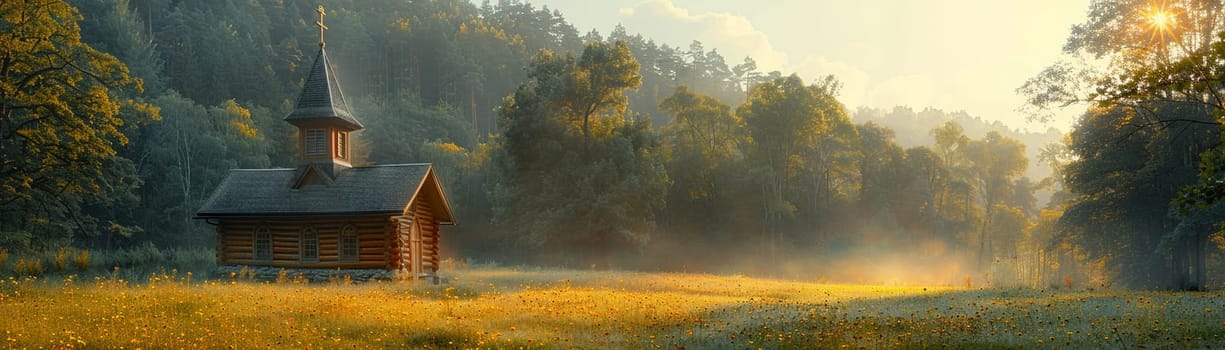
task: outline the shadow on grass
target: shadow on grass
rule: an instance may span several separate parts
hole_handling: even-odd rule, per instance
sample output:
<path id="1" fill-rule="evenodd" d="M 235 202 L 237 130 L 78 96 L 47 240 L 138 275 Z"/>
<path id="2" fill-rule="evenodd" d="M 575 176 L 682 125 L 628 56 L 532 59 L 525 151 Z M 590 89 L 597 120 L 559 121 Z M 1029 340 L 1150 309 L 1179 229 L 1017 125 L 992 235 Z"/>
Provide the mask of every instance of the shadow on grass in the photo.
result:
<path id="1" fill-rule="evenodd" d="M 1027 348 L 1216 348 L 1225 345 L 1225 332 L 1219 332 L 1223 324 L 1210 310 L 1221 305 L 1220 295 L 1150 292 L 1057 292 L 1019 289 L 1015 290 L 942 291 L 916 295 L 873 298 L 857 298 L 824 302 L 741 303 L 709 311 L 702 318 L 721 321 L 686 330 L 677 346 L 688 348 L 891 348 L 914 349 L 939 348 L 1000 349 Z"/>

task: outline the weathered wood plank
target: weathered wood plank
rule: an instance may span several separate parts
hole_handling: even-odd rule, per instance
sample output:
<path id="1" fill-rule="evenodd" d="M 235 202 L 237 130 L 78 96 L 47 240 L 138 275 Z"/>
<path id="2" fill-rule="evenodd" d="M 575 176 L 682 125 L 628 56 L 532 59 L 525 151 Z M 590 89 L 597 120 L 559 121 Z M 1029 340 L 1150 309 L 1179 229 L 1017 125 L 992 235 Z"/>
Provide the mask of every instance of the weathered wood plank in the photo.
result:
<path id="1" fill-rule="evenodd" d="M 240 257 L 247 258 L 252 258 L 253 256 L 253 252 L 249 251 L 235 251 L 233 252 L 224 252 L 223 255 L 224 256 L 228 258 Z"/>

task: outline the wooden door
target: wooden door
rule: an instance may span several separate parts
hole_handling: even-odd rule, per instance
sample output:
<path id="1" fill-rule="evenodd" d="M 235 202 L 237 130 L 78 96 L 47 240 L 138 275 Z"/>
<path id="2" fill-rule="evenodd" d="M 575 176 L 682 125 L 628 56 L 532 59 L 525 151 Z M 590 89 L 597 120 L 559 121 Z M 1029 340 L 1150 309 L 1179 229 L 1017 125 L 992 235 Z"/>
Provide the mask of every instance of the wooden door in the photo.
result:
<path id="1" fill-rule="evenodd" d="M 418 278 L 422 272 L 422 231 L 418 220 L 412 220 L 411 229 L 410 247 L 411 265 L 411 272 L 414 279 Z"/>

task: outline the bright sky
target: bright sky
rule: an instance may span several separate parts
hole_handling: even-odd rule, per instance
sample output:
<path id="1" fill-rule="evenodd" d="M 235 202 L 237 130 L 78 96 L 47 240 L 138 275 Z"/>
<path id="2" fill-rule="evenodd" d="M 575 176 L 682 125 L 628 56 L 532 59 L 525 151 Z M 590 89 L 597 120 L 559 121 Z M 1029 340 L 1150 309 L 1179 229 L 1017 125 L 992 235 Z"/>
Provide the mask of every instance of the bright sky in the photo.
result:
<path id="1" fill-rule="evenodd" d="M 861 1 L 803 0 L 618 0 L 581 1 L 571 0 L 531 0 L 532 4 L 558 10 L 582 33 L 595 29 L 606 36 L 617 23 L 624 25 L 629 33 L 638 33 L 657 42 L 687 48 L 692 40 L 700 40 L 707 49 L 718 49 L 730 66 L 740 63 L 746 55 L 754 57 L 763 73 L 774 70 L 799 74 L 806 82 L 831 73 L 845 84 L 840 99 L 852 109 L 861 106 L 888 108 L 903 104 L 919 110 L 929 106 L 952 112 L 961 110 L 988 120 L 1000 120 L 1012 127 L 1040 131 L 1051 125 L 1066 131 L 1080 111 L 1072 108 L 1059 114 L 1057 120 L 1049 124 L 1032 124 L 1017 110 L 1025 101 L 1014 90 L 1058 58 L 1071 26 L 1085 20 L 1090 0 L 865 0 Z"/>

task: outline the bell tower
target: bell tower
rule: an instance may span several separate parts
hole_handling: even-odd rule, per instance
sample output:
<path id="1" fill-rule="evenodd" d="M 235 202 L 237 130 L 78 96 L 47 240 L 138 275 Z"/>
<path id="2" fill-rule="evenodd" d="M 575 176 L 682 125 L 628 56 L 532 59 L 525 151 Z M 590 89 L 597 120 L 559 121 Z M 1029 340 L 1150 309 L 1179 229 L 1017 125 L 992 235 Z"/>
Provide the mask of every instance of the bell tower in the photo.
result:
<path id="1" fill-rule="evenodd" d="M 284 119 L 298 128 L 299 166 L 303 176 L 307 175 L 309 168 L 314 168 L 327 176 L 329 182 L 345 169 L 351 168 L 351 132 L 362 129 L 363 125 L 353 116 L 342 93 L 331 63 L 326 54 L 323 33 L 327 29 L 323 20 L 326 14 L 322 6 L 318 6 L 319 20 L 314 23 L 320 28 L 320 37 L 319 50 L 294 108 Z"/>

